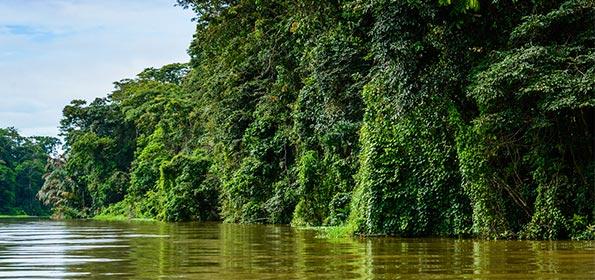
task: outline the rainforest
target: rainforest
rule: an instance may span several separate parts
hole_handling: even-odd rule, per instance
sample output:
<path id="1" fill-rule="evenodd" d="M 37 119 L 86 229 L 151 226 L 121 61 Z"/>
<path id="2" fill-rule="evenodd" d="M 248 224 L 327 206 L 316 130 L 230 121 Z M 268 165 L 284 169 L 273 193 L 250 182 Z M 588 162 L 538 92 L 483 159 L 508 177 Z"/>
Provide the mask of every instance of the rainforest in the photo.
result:
<path id="1" fill-rule="evenodd" d="M 60 128 L 63 145 L 59 150 L 59 139 L 47 137 L 22 137 L 12 128 L 0 129 L 0 214 L 51 215 L 56 218 L 149 219 L 164 221 L 217 221 L 247 224 L 290 224 L 296 227 L 331 227 L 347 235 L 419 237 L 470 237 L 494 239 L 595 239 L 595 1 L 589 0 L 493 0 L 325 0 L 177 0 L 174 5 L 195 11 L 196 32 L 189 42 L 190 61 L 149 68 L 134 77 L 114 82 L 114 91 L 92 101 L 74 100 L 64 108 Z"/>

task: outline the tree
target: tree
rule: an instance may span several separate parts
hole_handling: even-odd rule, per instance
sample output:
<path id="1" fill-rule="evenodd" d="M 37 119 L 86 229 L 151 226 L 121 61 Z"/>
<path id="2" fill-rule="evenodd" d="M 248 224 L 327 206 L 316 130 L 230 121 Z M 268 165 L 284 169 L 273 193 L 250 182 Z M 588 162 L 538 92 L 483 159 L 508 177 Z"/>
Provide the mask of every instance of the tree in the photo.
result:
<path id="1" fill-rule="evenodd" d="M 20 136 L 17 130 L 13 128 L 0 129 L 0 213 L 5 214 L 47 215 L 48 209 L 41 204 L 35 198 L 36 193 L 41 187 L 43 183 L 42 177 L 45 163 L 49 156 L 55 151 L 56 147 L 59 143 L 58 139 L 50 137 L 26 137 Z"/>

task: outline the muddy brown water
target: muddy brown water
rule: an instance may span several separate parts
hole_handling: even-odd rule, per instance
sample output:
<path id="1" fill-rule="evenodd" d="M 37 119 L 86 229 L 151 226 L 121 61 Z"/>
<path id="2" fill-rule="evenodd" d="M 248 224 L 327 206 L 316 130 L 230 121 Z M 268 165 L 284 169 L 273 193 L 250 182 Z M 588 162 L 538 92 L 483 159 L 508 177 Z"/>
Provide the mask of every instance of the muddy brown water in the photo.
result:
<path id="1" fill-rule="evenodd" d="M 595 279 L 595 241 L 492 241 L 425 238 L 421 239 L 381 238 L 330 240 L 319 237 L 317 232 L 284 226 L 244 225 L 209 223 L 183 223 L 173 224 L 145 222 L 54 221 L 38 219 L 0 219 L 0 279 L 317 279 L 557 279 Z"/>

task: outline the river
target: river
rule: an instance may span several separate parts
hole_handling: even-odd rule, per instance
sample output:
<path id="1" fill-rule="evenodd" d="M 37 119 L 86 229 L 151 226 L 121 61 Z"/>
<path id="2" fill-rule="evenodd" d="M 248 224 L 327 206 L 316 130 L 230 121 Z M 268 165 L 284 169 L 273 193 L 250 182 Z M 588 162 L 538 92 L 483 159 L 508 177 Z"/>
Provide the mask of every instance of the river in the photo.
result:
<path id="1" fill-rule="evenodd" d="M 0 279 L 301 279 L 528 279 L 595 279 L 595 241 L 494 241 L 429 238 L 418 239 L 378 238 L 331 240 L 319 237 L 316 231 L 295 229 L 287 226 L 243 225 L 211 223 L 186 223 L 172 224 L 148 222 L 53 221 L 38 219 L 0 219 Z"/>

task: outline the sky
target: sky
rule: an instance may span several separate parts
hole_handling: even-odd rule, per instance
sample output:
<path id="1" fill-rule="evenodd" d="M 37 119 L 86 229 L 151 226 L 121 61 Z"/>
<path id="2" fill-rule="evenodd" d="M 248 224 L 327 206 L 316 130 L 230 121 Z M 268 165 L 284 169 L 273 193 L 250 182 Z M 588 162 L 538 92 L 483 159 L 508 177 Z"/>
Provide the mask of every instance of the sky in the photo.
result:
<path id="1" fill-rule="evenodd" d="M 174 6 L 175 0 L 0 0 L 0 127 L 15 127 L 22 135 L 29 136 L 37 135 L 56 136 L 63 107 L 74 99 L 92 100 L 96 97 L 104 97 L 112 91 L 114 81 L 133 77 L 147 67 L 156 67 L 175 62 L 187 62 L 189 58 L 186 52 L 196 27 L 191 20 L 194 16 L 191 11 Z"/>

